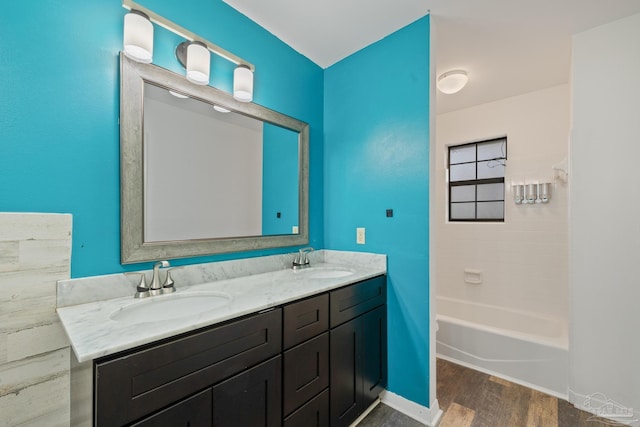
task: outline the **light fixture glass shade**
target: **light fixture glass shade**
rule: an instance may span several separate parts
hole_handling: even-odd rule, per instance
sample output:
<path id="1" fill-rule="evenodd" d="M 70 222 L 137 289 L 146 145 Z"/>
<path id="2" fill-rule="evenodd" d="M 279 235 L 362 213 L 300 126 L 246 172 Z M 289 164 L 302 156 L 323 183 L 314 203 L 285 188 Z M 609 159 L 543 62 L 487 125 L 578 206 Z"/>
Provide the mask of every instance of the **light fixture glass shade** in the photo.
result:
<path id="1" fill-rule="evenodd" d="M 186 95 L 182 94 L 182 93 L 171 90 L 169 90 L 169 93 L 175 97 L 181 99 L 185 99 L 190 98 Z"/>
<path id="2" fill-rule="evenodd" d="M 126 14 L 124 18 L 124 54 L 133 60 L 142 63 L 151 63 L 153 58 L 153 34 L 154 32 L 153 25 L 145 15 L 135 11 Z"/>
<path id="3" fill-rule="evenodd" d="M 213 109 L 219 112 L 224 113 L 229 113 L 231 110 L 228 109 L 218 105 L 213 105 Z"/>
<path id="4" fill-rule="evenodd" d="M 247 66 L 243 65 L 239 65 L 234 71 L 234 85 L 233 97 L 237 100 L 243 102 L 251 102 L 253 98 L 253 73 Z"/>
<path id="5" fill-rule="evenodd" d="M 206 85 L 209 83 L 210 73 L 210 53 L 205 44 L 195 41 L 188 45 L 187 50 L 186 76 L 188 80 L 195 84 L 202 85 Z"/>
<path id="6" fill-rule="evenodd" d="M 466 71 L 462 70 L 453 70 L 444 73 L 439 76 L 437 82 L 437 87 L 442 93 L 449 94 L 453 94 L 459 92 L 467 84 L 468 80 L 468 76 Z"/>

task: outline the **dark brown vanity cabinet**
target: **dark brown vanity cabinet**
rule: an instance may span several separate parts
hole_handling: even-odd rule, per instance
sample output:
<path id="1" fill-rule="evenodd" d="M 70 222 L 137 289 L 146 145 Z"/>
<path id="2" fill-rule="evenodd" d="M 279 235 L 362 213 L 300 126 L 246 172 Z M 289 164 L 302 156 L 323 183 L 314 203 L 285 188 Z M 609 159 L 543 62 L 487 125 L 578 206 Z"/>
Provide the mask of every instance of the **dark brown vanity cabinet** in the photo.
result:
<path id="1" fill-rule="evenodd" d="M 331 377 L 330 382 L 330 423 L 331 427 L 348 426 L 376 399 L 386 386 L 387 376 L 387 326 L 386 303 L 386 276 L 381 276 L 330 292 L 331 323 L 330 342 Z"/>
<path id="2" fill-rule="evenodd" d="M 268 407 L 270 411 L 262 412 L 266 423 L 254 425 L 275 426 L 281 423 L 281 379 L 282 315 L 281 308 L 255 315 L 124 353 L 97 360 L 94 365 L 94 426 L 124 426 L 136 422 L 141 426 L 169 425 L 194 427 L 211 425 L 211 416 L 218 425 L 237 425 L 233 420 L 255 410 Z M 201 410 L 205 415 L 197 415 Z"/>
<path id="3" fill-rule="evenodd" d="M 99 359 L 94 362 L 94 425 L 150 427 L 161 426 L 205 427 L 248 426 L 321 427 L 349 425 L 375 400 L 386 385 L 386 275 L 293 302 L 267 312 L 252 315 Z"/>

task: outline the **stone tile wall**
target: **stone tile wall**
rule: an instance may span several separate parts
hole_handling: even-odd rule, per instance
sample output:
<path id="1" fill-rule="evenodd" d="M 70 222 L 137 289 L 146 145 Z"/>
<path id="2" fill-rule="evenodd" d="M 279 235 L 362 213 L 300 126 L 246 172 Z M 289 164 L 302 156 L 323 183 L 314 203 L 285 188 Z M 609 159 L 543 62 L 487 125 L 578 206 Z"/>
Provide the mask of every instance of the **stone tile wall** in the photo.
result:
<path id="1" fill-rule="evenodd" d="M 71 215 L 56 214 L 0 213 L 0 426 L 42 426 L 53 427 L 70 425 L 70 347 L 56 313 L 56 281 L 70 278 L 71 235 L 72 225 Z"/>

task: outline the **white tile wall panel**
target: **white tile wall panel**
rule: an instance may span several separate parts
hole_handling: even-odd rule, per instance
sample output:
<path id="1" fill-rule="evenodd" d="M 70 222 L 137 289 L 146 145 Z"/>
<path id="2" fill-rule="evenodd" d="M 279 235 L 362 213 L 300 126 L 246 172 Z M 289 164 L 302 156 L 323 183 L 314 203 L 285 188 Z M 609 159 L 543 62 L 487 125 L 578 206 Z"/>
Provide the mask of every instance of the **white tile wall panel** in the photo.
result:
<path id="1" fill-rule="evenodd" d="M 56 312 L 56 282 L 70 277 L 71 233 L 71 216 L 62 214 L 0 213 L 0 426 L 70 426 L 70 348 Z"/>

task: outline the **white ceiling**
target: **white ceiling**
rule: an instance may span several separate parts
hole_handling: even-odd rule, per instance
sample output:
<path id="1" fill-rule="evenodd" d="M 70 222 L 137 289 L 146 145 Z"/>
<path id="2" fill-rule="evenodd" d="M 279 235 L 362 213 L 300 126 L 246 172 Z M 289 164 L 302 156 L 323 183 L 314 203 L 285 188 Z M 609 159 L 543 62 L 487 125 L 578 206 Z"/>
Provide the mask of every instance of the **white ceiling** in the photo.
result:
<path id="1" fill-rule="evenodd" d="M 432 48 L 435 55 L 436 75 L 452 69 L 462 68 L 468 71 L 469 83 L 460 93 L 451 95 L 436 94 L 436 112 L 443 113 L 568 82 L 571 58 L 571 35 L 617 19 L 640 12 L 640 0 L 482 0 L 223 0 L 320 66 L 326 68 L 357 51 L 379 40 L 431 12 L 433 29 Z"/>

